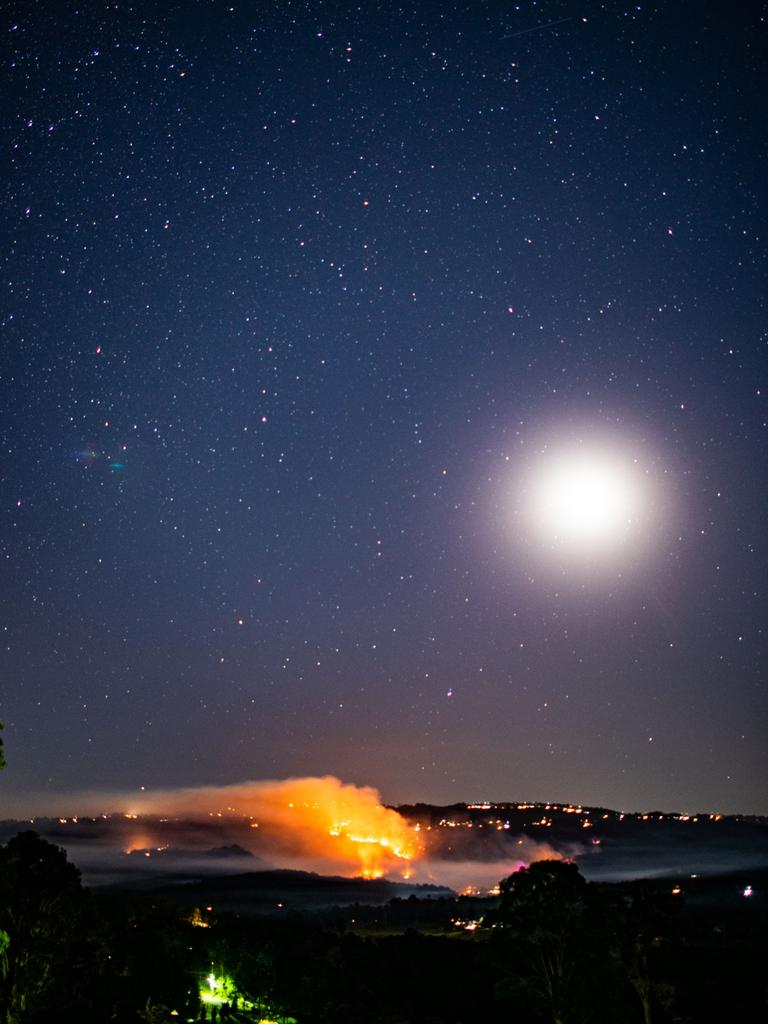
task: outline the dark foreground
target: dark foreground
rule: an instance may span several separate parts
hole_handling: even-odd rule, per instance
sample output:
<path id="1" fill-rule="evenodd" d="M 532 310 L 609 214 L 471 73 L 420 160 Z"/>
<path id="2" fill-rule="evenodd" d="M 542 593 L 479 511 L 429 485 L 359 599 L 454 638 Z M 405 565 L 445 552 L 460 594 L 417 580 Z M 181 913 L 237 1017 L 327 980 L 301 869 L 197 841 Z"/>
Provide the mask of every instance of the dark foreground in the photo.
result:
<path id="1" fill-rule="evenodd" d="M 258 876 L 155 890 L 83 890 L 77 872 L 60 849 L 26 832 L 0 848 L 0 940 L 3 948 L 1 1024 L 48 1024 L 55 1021 L 171 1022 L 176 1020 L 297 1021 L 301 1024 L 497 1024 L 549 1022 L 553 1024 L 660 1022 L 761 1022 L 766 1020 L 768 929 L 768 870 L 724 876 L 607 884 L 585 881 L 574 864 L 544 860 L 503 880 L 499 897 L 489 899 L 439 896 L 390 900 L 386 905 L 302 910 L 278 905 L 222 912 L 214 901 L 232 908 L 234 895 L 258 889 Z"/>

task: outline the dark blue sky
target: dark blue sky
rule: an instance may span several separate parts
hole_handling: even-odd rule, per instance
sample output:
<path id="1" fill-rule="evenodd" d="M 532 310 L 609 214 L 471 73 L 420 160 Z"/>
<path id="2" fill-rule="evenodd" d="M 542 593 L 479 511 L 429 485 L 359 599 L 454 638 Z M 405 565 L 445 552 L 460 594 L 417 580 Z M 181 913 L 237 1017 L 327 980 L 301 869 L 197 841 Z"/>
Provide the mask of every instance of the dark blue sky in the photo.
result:
<path id="1" fill-rule="evenodd" d="M 766 23 L 757 5 L 543 3 L 257 4 L 253 3 L 21 4 L 2 13 L 2 344 L 2 707 L 9 766 L 2 779 L 5 793 L 226 782 L 328 772 L 381 787 L 386 800 L 563 799 L 621 807 L 768 812 L 766 661 L 765 165 Z M 518 530 L 519 476 L 552 441 L 596 438 L 632 451 L 654 482 L 655 521 L 642 553 L 602 568 L 541 564 Z"/>

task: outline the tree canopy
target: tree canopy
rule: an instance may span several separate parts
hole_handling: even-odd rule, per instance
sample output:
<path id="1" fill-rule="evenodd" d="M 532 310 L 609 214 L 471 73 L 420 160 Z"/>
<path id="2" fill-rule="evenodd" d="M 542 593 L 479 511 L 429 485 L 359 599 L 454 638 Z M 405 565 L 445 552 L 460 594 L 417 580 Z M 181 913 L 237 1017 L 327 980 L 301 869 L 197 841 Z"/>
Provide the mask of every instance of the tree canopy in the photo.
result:
<path id="1" fill-rule="evenodd" d="M 0 928 L 6 937 L 0 984 L 0 1019 L 6 1024 L 13 1024 L 30 1016 L 45 999 L 53 981 L 60 975 L 67 961 L 67 952 L 75 933 L 78 911 L 83 901 L 79 872 L 67 859 L 64 851 L 42 839 L 33 830 L 19 834 L 0 849 Z"/>

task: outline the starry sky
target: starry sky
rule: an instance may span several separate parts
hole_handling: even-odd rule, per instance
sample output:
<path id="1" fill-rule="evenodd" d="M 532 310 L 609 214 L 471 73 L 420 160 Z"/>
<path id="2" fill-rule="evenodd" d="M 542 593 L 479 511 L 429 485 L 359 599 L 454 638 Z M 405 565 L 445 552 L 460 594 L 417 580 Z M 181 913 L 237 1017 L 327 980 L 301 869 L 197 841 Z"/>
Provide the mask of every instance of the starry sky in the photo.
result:
<path id="1" fill-rule="evenodd" d="M 2 11 L 2 504 L 1 713 L 9 765 L 1 780 L 6 796 L 108 787 L 193 785 L 325 773 L 380 787 L 386 800 L 565 799 L 629 809 L 768 812 L 766 660 L 765 161 L 766 22 L 760 5 L 566 2 L 248 3 L 233 1 L 86 3 L 25 3 Z M 654 514 L 642 548 L 597 566 L 536 551 L 519 530 L 520 476 L 555 442 L 621 444 L 647 475 Z"/>

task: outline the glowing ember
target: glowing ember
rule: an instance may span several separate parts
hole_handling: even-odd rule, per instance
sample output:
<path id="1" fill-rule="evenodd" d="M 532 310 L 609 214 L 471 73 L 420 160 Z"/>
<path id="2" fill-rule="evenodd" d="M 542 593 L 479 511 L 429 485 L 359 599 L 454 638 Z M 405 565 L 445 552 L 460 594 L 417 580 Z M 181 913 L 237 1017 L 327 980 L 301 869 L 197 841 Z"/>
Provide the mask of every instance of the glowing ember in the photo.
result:
<path id="1" fill-rule="evenodd" d="M 404 836 L 392 835 L 360 835 L 350 831 L 351 823 L 345 820 L 332 826 L 329 830 L 329 835 L 343 842 L 357 845 L 350 848 L 356 853 L 360 860 L 361 874 L 365 879 L 381 878 L 385 872 L 387 864 L 393 858 L 408 862 L 413 859 L 417 852 L 415 837 L 409 834 Z M 395 833 L 412 831 L 400 820 L 395 825 Z M 411 872 L 406 868 L 403 872 L 405 878 L 410 877 Z M 392 830 L 392 823 L 388 821 L 388 827 Z"/>

